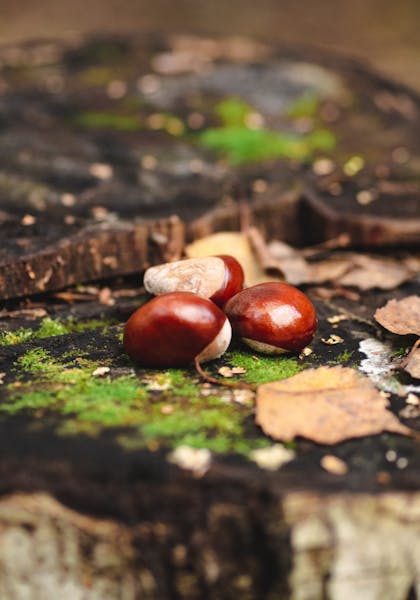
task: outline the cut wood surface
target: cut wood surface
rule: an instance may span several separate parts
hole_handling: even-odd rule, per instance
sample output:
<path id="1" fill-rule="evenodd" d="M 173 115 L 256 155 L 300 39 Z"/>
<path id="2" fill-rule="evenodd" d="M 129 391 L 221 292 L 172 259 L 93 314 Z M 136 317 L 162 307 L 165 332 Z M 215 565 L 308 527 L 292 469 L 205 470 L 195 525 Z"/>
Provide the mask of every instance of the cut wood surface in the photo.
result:
<path id="1" fill-rule="evenodd" d="M 0 236 L 0 298 L 15 297 L 139 270 L 160 258 L 158 250 L 176 243 L 170 235 L 155 236 L 154 225 L 177 214 L 180 229 L 191 239 L 221 228 L 239 228 L 237 200 L 248 200 L 256 221 L 270 236 L 294 243 L 318 242 L 348 231 L 354 243 L 367 246 L 420 245 L 420 223 L 418 213 L 419 98 L 411 91 L 379 77 L 354 61 L 313 53 L 310 57 L 298 49 L 269 47 L 249 42 L 247 51 L 234 42 L 181 37 L 144 36 L 139 38 L 99 38 L 81 42 L 31 44 L 0 49 L 2 94 L 0 101 Z"/>
<path id="2" fill-rule="evenodd" d="M 409 599 L 420 596 L 418 562 L 420 381 L 399 368 L 415 342 L 415 336 L 393 334 L 374 320 L 374 313 L 389 302 L 420 296 L 418 184 L 420 144 L 417 95 L 350 60 L 288 48 L 185 37 L 146 36 L 141 38 L 102 37 L 59 44 L 51 42 L 1 48 L 0 95 L 0 547 L 0 597 L 55 600 L 59 588 L 64 599 L 234 600 Z M 307 270 L 304 288 L 315 304 L 320 324 L 314 340 L 302 354 L 271 357 L 253 354 L 235 340 L 225 355 L 204 367 L 212 376 L 257 385 L 292 377 L 307 368 L 342 367 L 361 371 L 387 399 L 380 405 L 401 434 L 387 432 L 339 441 L 329 433 L 321 444 L 299 436 L 284 447 L 255 424 L 254 392 L 203 383 L 193 369 L 150 370 L 134 365 L 121 350 L 124 321 L 147 299 L 141 286 L 145 267 L 182 257 L 187 243 L 215 232 L 245 230 L 251 223 L 267 241 L 294 244 L 292 254 Z M 277 255 L 278 275 L 297 276 L 294 265 Z M 348 254 L 335 254 L 333 239 L 345 231 Z"/>

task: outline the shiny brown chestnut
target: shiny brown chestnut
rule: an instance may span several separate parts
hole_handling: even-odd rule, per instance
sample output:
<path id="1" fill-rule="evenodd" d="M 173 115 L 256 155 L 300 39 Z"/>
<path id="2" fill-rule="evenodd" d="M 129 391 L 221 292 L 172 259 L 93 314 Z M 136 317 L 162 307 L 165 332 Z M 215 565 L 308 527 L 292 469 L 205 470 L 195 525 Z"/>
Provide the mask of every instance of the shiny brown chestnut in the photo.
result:
<path id="1" fill-rule="evenodd" d="M 158 265 L 147 269 L 144 276 L 144 285 L 147 291 L 156 296 L 166 293 L 178 291 L 185 291 L 192 292 L 203 298 L 208 298 L 219 306 L 223 306 L 229 299 L 243 288 L 244 280 L 244 272 L 239 262 L 233 257 L 229 255 L 220 255 L 201 258 L 194 258 Z"/>
<path id="2" fill-rule="evenodd" d="M 124 349 L 133 360 L 144 366 L 153 367 L 183 367 L 195 362 L 196 366 L 201 363 L 221 356 L 228 347 L 231 337 L 231 326 L 225 314 L 211 301 L 200 297 L 190 292 L 170 292 L 156 297 L 138 309 L 127 321 L 124 332 L 123 341 Z"/>
<path id="3" fill-rule="evenodd" d="M 304 293 L 292 286 L 281 282 L 268 282 L 246 288 L 231 298 L 227 303 L 224 309 L 231 323 L 234 334 L 240 336 L 244 342 L 252 348 L 260 352 L 271 354 L 281 353 L 285 351 L 299 351 L 303 348 L 312 340 L 317 324 L 316 312 L 313 305 Z"/>

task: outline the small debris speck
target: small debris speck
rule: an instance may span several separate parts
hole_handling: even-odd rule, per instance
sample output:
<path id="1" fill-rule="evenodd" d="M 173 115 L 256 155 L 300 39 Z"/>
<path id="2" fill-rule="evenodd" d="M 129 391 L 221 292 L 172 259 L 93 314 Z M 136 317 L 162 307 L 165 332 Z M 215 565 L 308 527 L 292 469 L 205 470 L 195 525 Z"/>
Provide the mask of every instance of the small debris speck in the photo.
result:
<path id="1" fill-rule="evenodd" d="M 334 316 L 327 318 L 327 321 L 332 324 L 336 324 L 344 320 L 346 320 L 349 318 L 345 315 L 334 315 Z"/>
<path id="2" fill-rule="evenodd" d="M 95 369 L 92 373 L 92 376 L 95 377 L 100 377 L 104 376 L 110 372 L 110 368 L 105 366 L 101 367 L 99 367 Z"/>
<path id="3" fill-rule="evenodd" d="M 126 95 L 127 91 L 127 85 L 125 81 L 119 80 L 114 80 L 109 82 L 106 89 L 106 92 L 109 97 L 113 99 L 121 99 Z"/>
<path id="4" fill-rule="evenodd" d="M 335 334 L 331 334 L 328 339 L 324 338 L 321 338 L 321 341 L 326 344 L 329 345 L 334 345 L 340 343 L 341 343 L 345 340 L 339 336 Z"/>
<path id="5" fill-rule="evenodd" d="M 36 217 L 30 214 L 26 214 L 22 217 L 21 222 L 21 224 L 24 226 L 31 226 L 35 224 L 36 222 Z"/>
<path id="6" fill-rule="evenodd" d="M 362 170 L 365 164 L 365 161 L 363 157 L 356 155 L 347 160 L 343 167 L 343 171 L 347 176 L 351 177 L 357 174 L 361 170 Z"/>
<path id="7" fill-rule="evenodd" d="M 393 450 L 388 450 L 385 455 L 386 460 L 389 462 L 395 462 L 397 458 L 397 453 Z"/>
<path id="8" fill-rule="evenodd" d="M 183 445 L 185 446 L 180 446 L 170 453 L 167 458 L 169 462 L 175 464 L 181 468 L 192 471 L 195 476 L 200 477 L 206 473 L 210 467 L 211 461 L 211 452 L 207 449 L 203 448 L 199 449 Z"/>
<path id="9" fill-rule="evenodd" d="M 137 87 L 141 93 L 148 94 L 154 94 L 160 89 L 161 85 L 161 80 L 159 76 L 152 74 L 147 74 L 140 78 L 137 83 Z"/>
<path id="10" fill-rule="evenodd" d="M 151 155 L 144 155 L 141 160 L 141 167 L 147 170 L 154 170 L 157 166 L 157 160 L 155 156 Z"/>
<path id="11" fill-rule="evenodd" d="M 254 450 L 250 453 L 250 457 L 260 468 L 272 471 L 276 470 L 285 464 L 291 461 L 295 457 L 295 453 L 291 450 L 279 444 L 275 444 L 267 448 L 262 448 Z"/>
<path id="12" fill-rule="evenodd" d="M 335 167 L 334 163 L 331 159 L 327 158 L 318 158 L 313 164 L 312 169 L 315 174 L 321 176 L 329 175 L 334 171 Z"/>
<path id="13" fill-rule="evenodd" d="M 107 180 L 112 178 L 113 174 L 113 169 L 111 165 L 104 163 L 94 163 L 90 165 L 89 171 L 92 175 L 98 179 L 103 180 Z"/>
<path id="14" fill-rule="evenodd" d="M 320 463 L 323 469 L 333 474 L 338 475 L 345 475 L 348 471 L 348 467 L 346 463 L 341 459 L 333 455 L 324 455 L 321 460 Z"/>
<path id="15" fill-rule="evenodd" d="M 405 457 L 401 457 L 397 459 L 396 463 L 396 467 L 399 469 L 405 469 L 408 465 L 408 459 Z"/>
<path id="16" fill-rule="evenodd" d="M 73 207 L 76 203 L 76 198 L 73 194 L 69 193 L 63 193 L 60 199 L 61 200 L 61 204 L 66 207 Z"/>
<path id="17" fill-rule="evenodd" d="M 363 205 L 367 205 L 371 203 L 378 198 L 378 194 L 372 190 L 362 190 L 357 193 L 356 198 L 358 204 Z"/>
<path id="18" fill-rule="evenodd" d="M 419 397 L 412 393 L 409 393 L 406 399 L 406 403 L 411 405 L 418 406 L 420 402 Z"/>

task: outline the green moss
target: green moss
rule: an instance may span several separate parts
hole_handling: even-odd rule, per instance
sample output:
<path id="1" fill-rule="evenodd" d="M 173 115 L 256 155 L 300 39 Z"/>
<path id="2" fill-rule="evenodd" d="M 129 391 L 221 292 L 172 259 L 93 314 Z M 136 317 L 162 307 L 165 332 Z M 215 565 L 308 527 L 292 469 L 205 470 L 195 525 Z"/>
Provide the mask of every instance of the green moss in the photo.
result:
<path id="1" fill-rule="evenodd" d="M 17 366 L 26 373 L 35 374 L 49 374 L 52 368 L 55 373 L 55 363 L 49 362 L 50 356 L 48 352 L 42 348 L 38 347 L 30 350 L 17 359 Z"/>
<path id="2" fill-rule="evenodd" d="M 0 333 L 0 346 L 22 343 L 30 340 L 47 338 L 53 336 L 62 335 L 109 327 L 117 322 L 112 319 L 106 319 L 102 320 L 94 319 L 82 322 L 77 322 L 71 319 L 63 322 L 57 319 L 53 319 L 49 317 L 45 317 L 41 322 L 39 327 L 35 330 L 28 328 L 20 328 L 14 331 Z"/>
<path id="3" fill-rule="evenodd" d="M 246 126 L 247 117 L 253 112 L 254 112 L 251 106 L 240 98 L 228 98 L 218 103 L 215 108 L 214 111 L 225 127 L 242 127 Z"/>
<path id="4" fill-rule="evenodd" d="M 316 129 L 305 135 L 262 128 L 249 127 L 249 118 L 255 111 L 249 104 L 238 98 L 227 98 L 214 106 L 214 112 L 220 122 L 220 126 L 204 130 L 198 137 L 199 144 L 217 153 L 234 165 L 262 161 L 270 159 L 283 158 L 295 159 L 303 161 L 309 160 L 318 151 L 329 152 L 335 148 L 336 142 L 335 136 L 331 131 L 324 129 Z M 313 115 L 317 112 L 318 106 L 317 99 L 312 96 L 303 96 L 289 109 L 289 116 Z"/>
<path id="5" fill-rule="evenodd" d="M 406 355 L 409 348 L 403 347 L 398 347 L 400 348 L 396 348 L 393 352 L 393 356 L 398 358 L 403 357 Z"/>
<path id="6" fill-rule="evenodd" d="M 186 372 L 179 369 L 170 369 L 168 372 L 170 377 L 171 383 L 171 393 L 178 395 L 192 398 L 197 397 L 197 393 L 198 389 L 197 382 L 193 382 L 191 375 L 187 376 Z"/>
<path id="7" fill-rule="evenodd" d="M 199 140 L 201 145 L 218 153 L 227 159 L 230 163 L 235 165 L 278 158 L 287 158 L 301 160 L 307 160 L 317 151 L 327 152 L 332 150 L 336 144 L 334 135 L 326 130 L 317 130 L 305 136 L 301 136 L 264 129 L 248 129 L 244 127 L 225 127 L 221 128 L 209 128 L 200 135 Z"/>
<path id="8" fill-rule="evenodd" d="M 161 371 L 139 370 L 135 373 L 128 364 L 122 375 L 119 365 L 118 376 L 112 376 L 112 362 L 97 362 L 80 353 L 76 357 L 70 352 L 57 359 L 42 347 L 29 349 L 14 364 L 16 382 L 6 386 L 6 393 L 0 405 L 0 415 L 13 415 L 23 412 L 39 422 L 55 423 L 58 433 L 65 435 L 82 433 L 92 435 L 114 428 L 116 438 L 128 448 L 148 447 L 155 448 L 161 446 L 172 448 L 181 445 L 208 448 L 216 452 L 235 452 L 247 455 L 253 449 L 270 445 L 271 441 L 260 433 L 253 425 L 253 405 L 240 404 L 226 398 L 229 392 L 221 388 L 221 395 L 205 396 L 197 375 L 193 370 L 171 369 Z M 255 384 L 290 376 L 300 371 L 305 366 L 293 356 L 267 357 L 261 355 L 256 361 L 248 352 L 232 351 L 226 357 L 228 363 L 246 368 L 246 374 L 239 377 Z M 104 376 L 95 376 L 94 372 L 100 366 L 110 366 L 110 372 Z M 127 428 L 123 435 L 117 428 Z"/>
<path id="9" fill-rule="evenodd" d="M 352 357 L 354 353 L 354 351 L 350 350 L 344 350 L 343 352 L 339 354 L 335 360 L 336 363 L 348 363 Z"/>
<path id="10" fill-rule="evenodd" d="M 29 328 L 19 328 L 19 329 L 12 331 L 7 332 L 7 331 L 0 332 L 0 346 L 5 346 L 9 345 L 22 343 L 29 340 L 33 338 L 33 330 Z"/>
<path id="11" fill-rule="evenodd" d="M 227 354 L 226 358 L 232 365 L 242 367 L 246 370 L 245 379 L 250 383 L 259 384 L 286 378 L 295 375 L 305 368 L 305 364 L 293 357 L 285 355 L 274 356 L 252 355 L 247 352 L 235 351 Z"/>
<path id="12" fill-rule="evenodd" d="M 319 108 L 319 97 L 312 92 L 307 92 L 298 98 L 288 106 L 287 113 L 288 116 L 295 119 L 308 117 L 310 118 L 316 116 L 318 112 Z"/>
<path id="13" fill-rule="evenodd" d="M 89 129 L 109 129 L 121 131 L 138 131 L 141 127 L 141 121 L 138 115 L 130 115 L 120 114 L 108 111 L 88 111 L 77 115 L 73 120 L 75 124 L 81 127 Z"/>
<path id="14" fill-rule="evenodd" d="M 6 387 L 7 394 L 0 405 L 0 414 L 9 415 L 24 412 L 36 419 L 48 419 L 48 423 L 55 421 L 58 432 L 62 434 L 86 433 L 93 436 L 105 429 L 123 427 L 128 427 L 129 433 L 122 438 L 125 444 L 137 447 L 174 447 L 185 444 L 197 447 L 205 447 L 217 452 L 238 452 L 246 454 L 252 449 L 270 444 L 265 437 L 258 437 L 256 430 L 250 437 L 247 432 L 254 407 L 240 405 L 215 396 L 202 396 L 196 373 L 177 369 L 156 373 L 156 379 L 148 370 L 119 376 L 94 377 L 93 373 L 97 367 L 104 365 L 80 356 L 74 360 L 62 356 L 59 361 L 44 349 L 39 347 L 28 351 L 16 361 L 17 382 Z M 151 380 L 161 385 L 162 390 L 148 390 Z"/>

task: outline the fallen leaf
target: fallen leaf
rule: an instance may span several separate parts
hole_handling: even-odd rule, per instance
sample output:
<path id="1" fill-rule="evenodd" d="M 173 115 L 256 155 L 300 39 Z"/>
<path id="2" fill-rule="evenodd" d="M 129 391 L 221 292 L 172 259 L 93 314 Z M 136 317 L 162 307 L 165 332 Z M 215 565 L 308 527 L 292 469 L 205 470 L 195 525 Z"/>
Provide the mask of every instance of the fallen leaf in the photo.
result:
<path id="1" fill-rule="evenodd" d="M 414 378 L 420 379 L 420 348 L 415 348 L 414 351 L 410 352 L 407 362 L 404 365 L 404 370 L 410 374 Z"/>
<path id="2" fill-rule="evenodd" d="M 195 241 L 185 247 L 185 253 L 188 258 L 199 258 L 223 254 L 230 254 L 240 262 L 244 271 L 245 279 L 245 284 L 249 286 L 269 281 L 273 281 L 274 277 L 267 275 L 261 266 L 257 257 L 253 251 L 247 235 L 241 232 L 218 232 Z"/>
<path id="3" fill-rule="evenodd" d="M 413 273 L 402 261 L 380 258 L 375 258 L 363 255 L 353 255 L 352 259 L 354 267 L 347 273 L 337 279 L 337 283 L 344 286 L 349 286 L 356 287 L 361 290 L 367 290 L 376 288 L 388 290 L 396 288 L 413 277 Z"/>
<path id="4" fill-rule="evenodd" d="M 308 369 L 299 374 L 287 379 L 261 385 L 258 389 L 256 401 L 256 421 L 267 435 L 282 441 L 290 441 L 299 435 L 321 444 L 334 444 L 350 438 L 379 434 L 384 431 L 399 433 L 403 435 L 412 435 L 411 430 L 402 424 L 387 408 L 389 404 L 387 398 L 377 390 L 371 380 L 354 369 L 338 366 Z"/>
<path id="5" fill-rule="evenodd" d="M 413 295 L 399 300 L 389 300 L 386 305 L 376 310 L 374 317 L 378 323 L 391 332 L 400 335 L 414 334 L 420 337 L 420 296 Z"/>
<path id="6" fill-rule="evenodd" d="M 410 405 L 417 406 L 420 404 L 420 401 L 418 396 L 417 396 L 413 393 L 409 393 L 406 399 L 406 403 Z"/>
<path id="7" fill-rule="evenodd" d="M 268 274 L 272 274 L 279 273 L 284 276 L 285 280 L 292 285 L 299 285 L 310 280 L 309 268 L 306 260 L 297 250 L 285 243 L 280 241 L 274 241 L 266 246 L 261 235 L 255 228 L 251 228 L 248 234 L 253 247 L 260 259 L 261 264 Z"/>
<path id="8" fill-rule="evenodd" d="M 318 284 L 339 281 L 341 277 L 345 275 L 352 267 L 352 262 L 350 258 L 330 258 L 328 259 L 308 264 L 309 273 L 307 283 Z"/>

